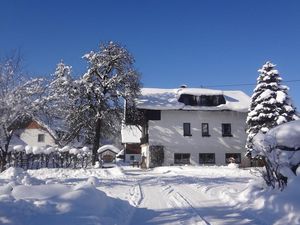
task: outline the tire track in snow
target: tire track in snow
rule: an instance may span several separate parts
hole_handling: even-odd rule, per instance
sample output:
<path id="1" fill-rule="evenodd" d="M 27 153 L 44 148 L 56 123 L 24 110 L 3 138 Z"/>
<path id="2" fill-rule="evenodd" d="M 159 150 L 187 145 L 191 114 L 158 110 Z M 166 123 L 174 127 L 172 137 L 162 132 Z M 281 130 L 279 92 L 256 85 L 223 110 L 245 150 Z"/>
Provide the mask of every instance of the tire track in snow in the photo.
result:
<path id="1" fill-rule="evenodd" d="M 132 186 L 132 189 L 131 187 L 129 193 L 130 195 L 129 200 L 132 205 L 136 207 L 140 207 L 139 206 L 143 200 L 144 198 L 144 196 L 140 183 L 137 182 L 137 184 Z"/>
<path id="2" fill-rule="evenodd" d="M 193 224 L 206 225 L 210 225 L 210 224 L 194 207 L 183 195 L 174 188 L 172 186 L 165 184 L 165 182 L 161 180 L 161 178 L 158 179 L 159 181 L 164 188 L 161 190 L 166 193 L 171 201 L 171 206 L 174 207 L 181 208 L 187 211 L 187 214 L 191 215 L 194 221 L 193 220 Z"/>
<path id="3" fill-rule="evenodd" d="M 131 204 L 132 205 L 136 207 L 139 207 L 144 198 L 144 193 L 143 193 L 141 185 L 137 178 L 133 178 L 133 175 L 131 174 L 123 168 L 121 168 L 121 170 L 124 175 L 124 179 L 128 180 L 126 181 L 132 183 L 134 183 L 133 184 L 129 190 L 128 196 L 128 200 Z"/>
<path id="4" fill-rule="evenodd" d="M 200 212 L 197 208 L 202 205 L 201 201 L 213 200 L 215 201 L 217 200 L 221 205 L 226 206 L 226 213 L 224 209 L 224 213 L 230 215 L 236 216 L 236 221 L 231 222 L 231 224 L 249 224 L 253 225 L 255 224 L 266 225 L 269 223 L 261 218 L 257 218 L 256 215 L 235 207 L 231 205 L 227 202 L 220 196 L 219 192 L 225 188 L 219 185 L 221 184 L 210 184 L 209 186 L 190 184 L 182 184 L 180 188 L 177 186 L 172 188 L 172 192 L 176 193 L 180 196 L 198 213 Z M 217 222 L 217 224 L 222 224 L 227 222 L 225 221 Z M 238 215 L 243 215 L 241 220 Z M 229 220 L 234 220 L 234 218 L 229 218 Z M 205 220 L 207 224 L 211 224 L 206 220 Z M 188 197 L 193 195 L 193 198 Z M 200 199 L 199 196 L 203 196 Z M 202 193 L 202 195 L 199 194 Z M 215 222 L 212 223 L 215 224 Z"/>

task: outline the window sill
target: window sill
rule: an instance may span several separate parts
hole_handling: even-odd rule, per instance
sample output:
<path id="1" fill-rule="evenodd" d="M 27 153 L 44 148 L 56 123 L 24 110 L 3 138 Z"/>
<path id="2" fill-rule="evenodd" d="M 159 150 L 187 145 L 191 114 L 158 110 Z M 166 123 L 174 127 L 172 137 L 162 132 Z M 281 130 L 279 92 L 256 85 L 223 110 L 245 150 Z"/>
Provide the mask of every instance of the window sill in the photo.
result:
<path id="1" fill-rule="evenodd" d="M 202 135 L 202 137 L 210 137 L 212 135 L 207 134 L 209 135 Z"/>
<path id="2" fill-rule="evenodd" d="M 222 137 L 233 137 L 233 135 L 231 134 L 224 135 L 223 133 Z"/>
<path id="3" fill-rule="evenodd" d="M 191 134 L 189 135 L 182 135 L 186 137 L 191 137 L 193 135 Z"/>

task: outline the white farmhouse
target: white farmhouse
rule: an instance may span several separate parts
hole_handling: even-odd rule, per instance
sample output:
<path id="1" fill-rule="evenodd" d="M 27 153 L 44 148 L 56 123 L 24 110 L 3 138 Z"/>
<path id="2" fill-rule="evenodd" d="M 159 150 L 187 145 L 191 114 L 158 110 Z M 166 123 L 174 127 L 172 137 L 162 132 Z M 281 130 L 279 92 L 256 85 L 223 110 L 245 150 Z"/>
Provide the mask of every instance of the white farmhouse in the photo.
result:
<path id="1" fill-rule="evenodd" d="M 55 131 L 52 130 L 44 124 L 38 120 L 29 120 L 29 121 L 23 124 L 22 125 L 19 129 L 15 131 L 14 135 L 14 139 L 18 139 L 25 143 L 23 144 L 25 145 L 40 147 L 55 146 L 56 146 L 55 139 Z"/>
<path id="2" fill-rule="evenodd" d="M 142 88 L 141 92 L 141 96 L 137 101 L 137 108 L 145 113 L 145 122 L 142 128 L 142 135 L 140 143 L 142 155 L 147 168 L 162 165 L 190 164 L 197 165 L 209 164 L 226 165 L 230 160 L 234 159 L 236 163 L 246 163 L 247 161 L 244 157 L 245 149 L 246 135 L 245 131 L 247 111 L 250 103 L 250 98 L 244 93 L 240 91 L 224 91 L 196 88 L 189 88 L 184 87 L 177 89 Z M 128 144 L 126 137 L 121 141 Z"/>

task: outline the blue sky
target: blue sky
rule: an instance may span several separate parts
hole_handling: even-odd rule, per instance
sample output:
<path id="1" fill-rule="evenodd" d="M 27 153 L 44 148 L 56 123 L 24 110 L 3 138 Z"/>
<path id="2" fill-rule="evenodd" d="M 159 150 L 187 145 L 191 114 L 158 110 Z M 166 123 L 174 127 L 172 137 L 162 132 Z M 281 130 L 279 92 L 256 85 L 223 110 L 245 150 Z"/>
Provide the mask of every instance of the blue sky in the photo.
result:
<path id="1" fill-rule="evenodd" d="M 276 64 L 284 80 L 293 80 L 300 79 L 300 1 L 294 0 L 289 1 L 239 0 L 180 0 L 135 0 L 103 1 L 97 0 L 81 1 L 53 0 L 49 1 L 33 0 L 0 0 L 0 55 L 8 54 L 12 49 L 21 49 L 25 62 L 25 69 L 34 76 L 49 76 L 54 70 L 57 63 L 62 59 L 68 64 L 73 65 L 73 70 L 76 75 L 80 75 L 86 70 L 86 62 L 81 58 L 85 53 L 98 48 L 100 42 L 112 40 L 119 42 L 126 46 L 136 59 L 136 67 L 142 74 L 142 82 L 145 87 L 158 87 L 173 88 L 186 84 L 191 87 L 211 86 L 229 84 L 254 84 L 258 75 L 257 71 L 265 61 L 270 60 Z M 290 93 L 297 107 L 300 108 L 300 82 L 289 82 Z M 218 89 L 240 89 L 251 95 L 254 86 L 234 86 L 230 87 L 214 87 Z"/>

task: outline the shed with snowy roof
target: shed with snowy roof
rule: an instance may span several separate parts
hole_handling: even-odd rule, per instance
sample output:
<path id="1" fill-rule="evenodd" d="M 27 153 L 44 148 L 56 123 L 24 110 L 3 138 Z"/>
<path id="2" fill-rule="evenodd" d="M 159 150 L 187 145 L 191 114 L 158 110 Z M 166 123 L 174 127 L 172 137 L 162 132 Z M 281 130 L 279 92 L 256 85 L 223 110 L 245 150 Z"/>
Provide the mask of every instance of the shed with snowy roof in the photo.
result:
<path id="1" fill-rule="evenodd" d="M 101 160 L 105 163 L 109 163 L 113 162 L 116 158 L 116 156 L 120 151 L 121 150 L 113 145 L 104 145 L 100 147 L 97 152 L 98 152 L 100 160 Z"/>
<path id="2" fill-rule="evenodd" d="M 192 88 L 182 87 L 175 89 L 141 88 L 141 95 L 136 101 L 137 108 L 144 114 L 144 122 L 139 132 L 132 133 L 135 137 L 122 136 L 122 142 L 125 144 L 130 142 L 130 140 L 140 139 L 138 143 L 141 148 L 141 153 L 146 163 L 147 167 L 151 167 L 163 165 L 190 164 L 199 165 L 205 164 L 210 165 L 227 165 L 229 158 L 234 157 L 237 163 L 248 161 L 243 157 L 245 152 L 246 133 L 245 132 L 247 111 L 250 103 L 250 97 L 241 91 L 227 91 L 197 88 Z M 128 126 L 123 126 L 123 134 L 128 128 L 132 129 L 132 121 L 126 121 Z"/>

